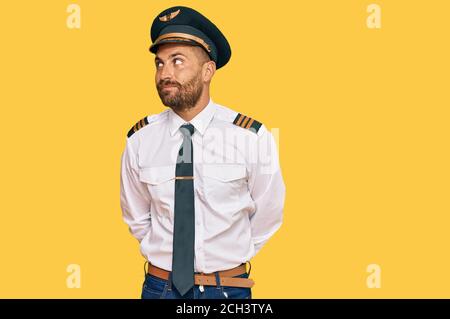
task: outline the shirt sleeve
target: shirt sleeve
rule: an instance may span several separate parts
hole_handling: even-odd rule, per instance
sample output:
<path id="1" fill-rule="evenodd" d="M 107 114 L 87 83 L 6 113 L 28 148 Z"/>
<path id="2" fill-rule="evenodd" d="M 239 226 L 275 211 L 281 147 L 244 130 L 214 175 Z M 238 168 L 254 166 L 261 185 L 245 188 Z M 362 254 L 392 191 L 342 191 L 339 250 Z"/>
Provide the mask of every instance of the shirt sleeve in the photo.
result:
<path id="1" fill-rule="evenodd" d="M 126 146 L 121 158 L 120 192 L 120 202 L 123 219 L 128 226 L 131 233 L 140 243 L 151 227 L 150 202 L 150 195 L 146 186 L 146 185 L 139 180 L 139 173 L 136 156 L 132 149 L 131 144 L 127 138 Z"/>
<path id="2" fill-rule="evenodd" d="M 258 141 L 256 149 L 254 163 L 250 165 L 248 184 L 250 193 L 255 205 L 255 211 L 250 215 L 250 219 L 252 234 L 252 239 L 254 246 L 256 255 L 263 246 L 269 239 L 280 227 L 282 223 L 284 202 L 286 190 L 280 168 L 277 147 L 273 134 L 264 128 L 265 131 L 258 137 Z"/>

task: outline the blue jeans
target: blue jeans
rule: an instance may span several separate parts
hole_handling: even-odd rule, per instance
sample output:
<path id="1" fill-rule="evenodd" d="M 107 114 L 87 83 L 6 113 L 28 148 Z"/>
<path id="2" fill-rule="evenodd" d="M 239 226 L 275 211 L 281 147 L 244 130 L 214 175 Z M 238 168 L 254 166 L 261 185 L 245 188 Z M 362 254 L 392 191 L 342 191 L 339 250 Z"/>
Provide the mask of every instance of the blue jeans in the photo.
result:
<path id="1" fill-rule="evenodd" d="M 251 299 L 251 288 L 247 288 L 223 286 L 220 285 L 219 277 L 217 273 L 215 273 L 217 285 L 215 286 L 203 286 L 203 293 L 200 289 L 200 285 L 196 285 L 182 297 L 172 284 L 171 279 L 172 272 L 169 275 L 168 281 L 146 273 L 145 276 L 145 280 L 143 284 L 141 298 L 144 299 Z M 249 274 L 245 273 L 234 277 L 238 278 L 248 278 Z"/>

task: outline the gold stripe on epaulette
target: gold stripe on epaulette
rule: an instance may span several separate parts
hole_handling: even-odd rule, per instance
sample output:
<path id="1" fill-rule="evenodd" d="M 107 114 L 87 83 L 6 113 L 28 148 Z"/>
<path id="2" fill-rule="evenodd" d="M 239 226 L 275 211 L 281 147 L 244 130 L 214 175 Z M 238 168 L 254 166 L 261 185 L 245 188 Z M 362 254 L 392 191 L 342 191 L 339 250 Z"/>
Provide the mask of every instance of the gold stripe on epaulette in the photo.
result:
<path id="1" fill-rule="evenodd" d="M 251 117 L 246 117 L 242 122 L 240 126 L 243 128 L 245 128 L 245 126 L 250 118 Z"/>
<path id="2" fill-rule="evenodd" d="M 238 121 L 237 121 L 236 125 L 240 126 L 241 121 L 242 123 L 243 118 L 244 118 L 246 117 L 242 114 L 241 114 Z"/>
<path id="3" fill-rule="evenodd" d="M 130 129 L 127 134 L 127 137 L 129 137 L 139 130 L 140 129 L 144 127 L 149 123 L 147 119 L 147 117 L 146 117 L 142 119 L 141 119 L 134 124 Z"/>
<path id="4" fill-rule="evenodd" d="M 250 128 L 250 127 L 254 121 L 254 119 L 252 118 L 245 127 L 246 129 Z"/>
<path id="5" fill-rule="evenodd" d="M 249 129 L 255 133 L 257 133 L 260 128 L 263 125 L 260 122 L 248 116 L 238 113 L 235 117 L 233 121 L 233 124 L 245 129 Z"/>

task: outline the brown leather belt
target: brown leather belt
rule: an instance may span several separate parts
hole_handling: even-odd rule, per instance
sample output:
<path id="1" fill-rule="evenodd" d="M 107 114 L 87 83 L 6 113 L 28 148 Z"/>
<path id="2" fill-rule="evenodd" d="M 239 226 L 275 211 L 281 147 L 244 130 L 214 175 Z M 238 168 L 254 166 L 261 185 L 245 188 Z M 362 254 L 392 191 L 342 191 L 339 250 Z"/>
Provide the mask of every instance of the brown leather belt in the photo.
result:
<path id="1" fill-rule="evenodd" d="M 237 278 L 233 277 L 246 273 L 246 264 L 241 264 L 241 265 L 231 269 L 223 271 L 218 271 L 221 286 L 229 286 L 236 287 L 249 288 L 253 287 L 254 283 L 253 279 L 245 278 Z M 216 286 L 217 284 L 216 280 L 215 273 L 206 274 L 204 273 L 196 273 L 194 276 L 194 281 L 195 285 L 212 286 Z M 155 276 L 161 279 L 168 280 L 170 272 L 155 266 L 148 263 L 148 274 Z"/>

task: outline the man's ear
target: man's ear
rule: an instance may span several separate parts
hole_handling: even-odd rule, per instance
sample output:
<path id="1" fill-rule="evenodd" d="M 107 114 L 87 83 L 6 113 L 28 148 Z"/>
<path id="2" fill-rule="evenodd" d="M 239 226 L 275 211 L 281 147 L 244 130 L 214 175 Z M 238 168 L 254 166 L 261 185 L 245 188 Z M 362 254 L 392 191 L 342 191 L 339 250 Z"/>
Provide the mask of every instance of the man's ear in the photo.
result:
<path id="1" fill-rule="evenodd" d="M 203 64 L 203 78 L 205 82 L 210 82 L 215 73 L 216 69 L 216 65 L 214 61 L 212 60 L 208 61 Z"/>

